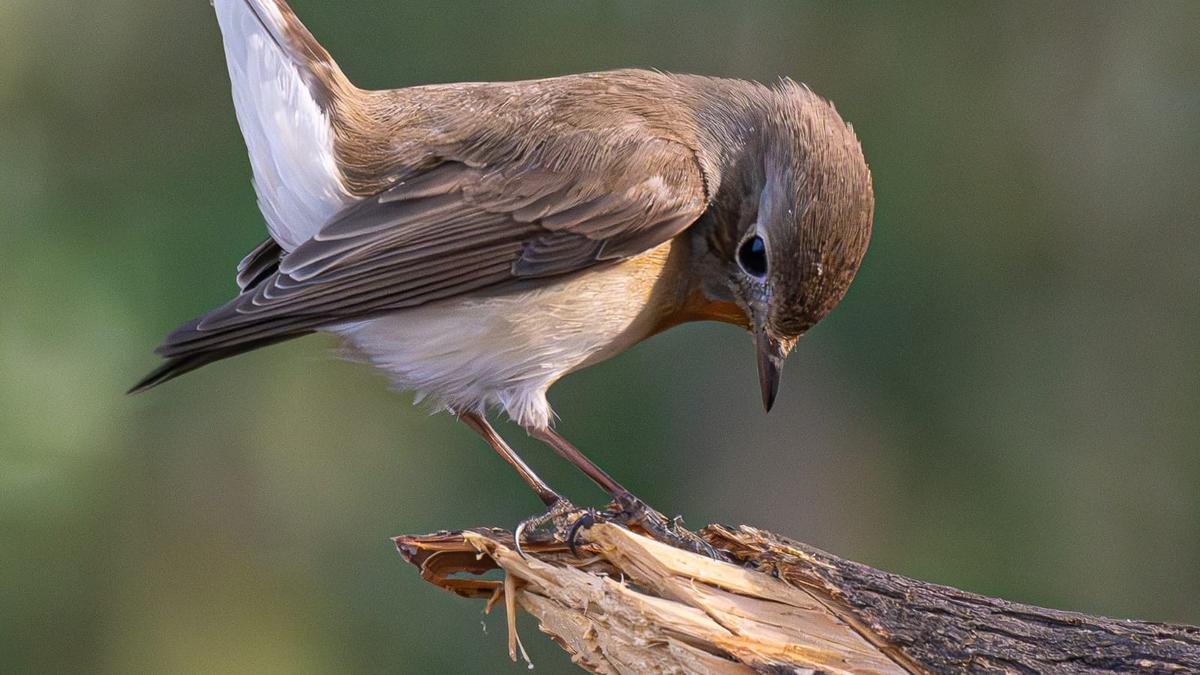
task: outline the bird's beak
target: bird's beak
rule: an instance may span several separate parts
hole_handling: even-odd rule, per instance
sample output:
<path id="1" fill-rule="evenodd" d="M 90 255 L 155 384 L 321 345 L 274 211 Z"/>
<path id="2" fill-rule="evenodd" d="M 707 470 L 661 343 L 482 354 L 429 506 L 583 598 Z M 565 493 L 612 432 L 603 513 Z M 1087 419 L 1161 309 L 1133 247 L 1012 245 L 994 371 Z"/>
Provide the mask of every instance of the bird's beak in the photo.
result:
<path id="1" fill-rule="evenodd" d="M 786 356 L 786 350 L 781 342 L 769 336 L 764 329 L 760 328 L 755 331 L 758 369 L 762 399 L 765 410 L 769 413 L 773 406 L 778 391 L 781 370 Z"/>

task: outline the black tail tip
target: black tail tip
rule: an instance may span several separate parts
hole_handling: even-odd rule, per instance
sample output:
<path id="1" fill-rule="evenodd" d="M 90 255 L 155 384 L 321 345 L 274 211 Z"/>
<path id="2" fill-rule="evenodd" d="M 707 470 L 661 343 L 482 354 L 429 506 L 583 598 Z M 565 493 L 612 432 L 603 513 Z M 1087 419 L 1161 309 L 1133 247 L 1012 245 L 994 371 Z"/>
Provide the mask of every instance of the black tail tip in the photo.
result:
<path id="1" fill-rule="evenodd" d="M 127 395 L 134 395 L 142 393 L 166 381 L 170 377 L 164 377 L 161 372 L 164 368 L 160 367 L 139 381 L 124 393 Z"/>
<path id="2" fill-rule="evenodd" d="M 167 361 L 147 375 L 127 391 L 126 395 L 133 395 L 142 393 L 199 367 L 208 361 L 192 358 L 172 358 Z"/>
<path id="3" fill-rule="evenodd" d="M 134 395 L 142 393 L 156 386 L 160 382 L 151 381 L 148 379 L 143 379 L 125 392 L 126 395 Z"/>
<path id="4" fill-rule="evenodd" d="M 288 340 L 312 332 L 307 330 L 303 330 L 237 342 L 231 345 L 209 349 L 195 349 L 191 351 L 176 351 L 174 356 L 167 357 L 166 361 L 127 391 L 126 394 L 138 394 L 187 373 L 211 363 L 266 346 Z M 177 330 L 173 335 L 190 329 L 194 322 Z M 160 351 L 166 349 L 165 345 Z"/>

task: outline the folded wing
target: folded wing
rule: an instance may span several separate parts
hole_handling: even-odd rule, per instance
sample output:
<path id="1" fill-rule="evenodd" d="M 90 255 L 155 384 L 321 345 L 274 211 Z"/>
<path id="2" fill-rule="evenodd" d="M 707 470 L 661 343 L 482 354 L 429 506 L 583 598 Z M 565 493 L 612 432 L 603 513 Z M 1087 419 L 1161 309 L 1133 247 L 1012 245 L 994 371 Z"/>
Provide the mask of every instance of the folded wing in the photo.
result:
<path id="1" fill-rule="evenodd" d="M 591 171 L 553 170 L 539 164 L 489 166 L 448 158 L 398 181 L 393 187 L 345 209 L 312 238 L 264 269 L 247 262 L 255 282 L 230 303 L 175 330 L 158 352 L 172 361 L 143 384 L 151 386 L 178 374 L 168 367 L 175 362 L 183 373 L 202 364 L 328 326 L 392 312 L 514 281 L 566 274 L 606 262 L 635 256 L 674 237 L 701 216 L 706 205 L 704 183 L 690 150 L 669 140 L 651 139 L 613 154 L 607 161 L 591 156 Z"/>

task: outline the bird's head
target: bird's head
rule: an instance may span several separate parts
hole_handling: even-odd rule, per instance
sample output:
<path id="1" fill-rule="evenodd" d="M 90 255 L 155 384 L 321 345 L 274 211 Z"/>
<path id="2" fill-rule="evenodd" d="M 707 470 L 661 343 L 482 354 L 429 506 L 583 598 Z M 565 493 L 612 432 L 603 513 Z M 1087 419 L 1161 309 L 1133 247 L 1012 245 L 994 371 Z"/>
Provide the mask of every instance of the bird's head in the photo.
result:
<path id="1" fill-rule="evenodd" d="M 785 81 L 760 103 L 760 115 L 753 115 L 743 131 L 744 142 L 723 173 L 718 191 L 705 218 L 702 256 L 706 261 L 704 294 L 708 300 L 737 306 L 731 319 L 747 328 L 754 335 L 763 402 L 768 412 L 774 402 L 783 362 L 801 335 L 823 318 L 842 299 L 858 269 L 867 248 L 872 225 L 873 197 L 870 173 L 855 134 L 829 103 L 794 82 Z"/>

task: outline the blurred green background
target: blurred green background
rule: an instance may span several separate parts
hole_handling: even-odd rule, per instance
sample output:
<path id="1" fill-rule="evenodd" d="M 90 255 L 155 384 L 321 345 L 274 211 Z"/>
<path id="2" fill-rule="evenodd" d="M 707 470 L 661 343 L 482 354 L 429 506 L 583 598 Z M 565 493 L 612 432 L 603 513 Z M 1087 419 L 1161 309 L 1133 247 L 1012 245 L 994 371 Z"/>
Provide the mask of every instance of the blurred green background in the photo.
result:
<path id="1" fill-rule="evenodd" d="M 628 66 L 763 79 L 792 76 L 832 99 L 861 136 L 877 188 L 876 233 L 864 267 L 842 306 L 803 341 L 789 362 L 776 412 L 762 415 L 750 338 L 729 326 L 696 324 L 674 330 L 561 384 L 551 393 L 565 434 L 647 500 L 698 525 L 715 520 L 763 526 L 885 569 L 1017 600 L 1105 615 L 1200 623 L 1200 44 L 1200 2 L 960 5 L 626 2 L 424 4 L 386 0 L 294 0 L 294 7 L 359 85 L 378 87 L 461 80 L 517 79 Z M 231 296 L 235 263 L 264 236 L 232 107 L 216 22 L 205 0 L 3 0 L 0 17 L 0 670 L 115 672 L 518 672 L 506 659 L 503 618 L 423 584 L 394 554 L 388 536 L 484 524 L 511 525 L 540 506 L 485 445 L 447 416 L 427 417 L 367 368 L 330 359 L 331 339 L 310 338 L 221 363 L 138 398 L 121 393 L 157 362 L 150 352 L 167 330 Z M 600 493 L 548 451 L 504 427 L 541 473 L 579 502 L 601 503 Z M 567 659 L 528 622 L 522 632 L 540 672 L 570 672 Z"/>

